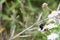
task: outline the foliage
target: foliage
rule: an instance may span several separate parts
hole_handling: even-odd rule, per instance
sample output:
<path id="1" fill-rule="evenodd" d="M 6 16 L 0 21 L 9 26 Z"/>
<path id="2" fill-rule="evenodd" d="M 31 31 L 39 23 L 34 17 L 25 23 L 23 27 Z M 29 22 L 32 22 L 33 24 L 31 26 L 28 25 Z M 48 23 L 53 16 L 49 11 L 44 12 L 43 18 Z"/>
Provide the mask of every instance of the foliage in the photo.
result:
<path id="1" fill-rule="evenodd" d="M 53 32 L 59 33 L 57 32 L 60 31 L 60 25 L 58 25 L 58 21 L 57 23 L 52 22 L 48 22 L 48 18 L 47 20 L 49 14 L 51 14 L 54 9 L 55 11 L 58 7 L 58 5 L 60 1 L 58 0 L 0 0 L 0 5 L 2 5 L 2 13 L 0 15 L 1 16 L 0 19 L 1 19 L 2 16 L 2 21 L 0 20 L 0 21 L 2 24 L 2 28 L 6 28 L 4 29 L 7 33 L 7 40 L 13 40 L 11 39 L 18 40 L 47 40 L 47 35 L 48 35 Z M 51 30 L 45 29 L 47 30 L 45 34 L 42 34 L 39 30 L 38 32 L 39 26 L 41 23 L 44 23 L 48 25 L 48 24 L 53 23 L 59 26 L 57 28 L 52 28 Z M 39 21 L 38 20 L 39 23 L 38 24 L 34 24 L 39 17 L 37 16 L 40 16 L 41 14 L 41 17 Z M 42 5 L 43 3 L 47 3 L 49 5 L 43 8 Z M 17 39 L 17 37 L 15 38 L 13 38 L 18 34 L 20 34 Z M 24 35 L 31 35 L 26 37 L 21 37 L 22 36 Z M 29 28 L 32 24 L 34 26 L 31 28 Z M 25 31 L 26 27 L 28 30 Z M 35 29 L 32 28 L 36 28 L 37 29 Z M 32 30 L 30 29 L 34 29 L 33 30 Z M 22 32 L 23 30 L 23 34 Z M 59 2 L 58 3 L 58 1 L 59 1 Z M 0 29 L 0 31 L 1 31 L 1 30 Z M 3 32 L 4 32 L 4 31 L 3 30 Z M 52 32 L 51 33 L 51 31 L 52 31 Z M 21 34 L 20 33 L 21 31 Z M 1 34 L 2 34 L 2 33 L 1 32 Z M 19 37 L 19 36 L 20 36 L 20 37 Z"/>

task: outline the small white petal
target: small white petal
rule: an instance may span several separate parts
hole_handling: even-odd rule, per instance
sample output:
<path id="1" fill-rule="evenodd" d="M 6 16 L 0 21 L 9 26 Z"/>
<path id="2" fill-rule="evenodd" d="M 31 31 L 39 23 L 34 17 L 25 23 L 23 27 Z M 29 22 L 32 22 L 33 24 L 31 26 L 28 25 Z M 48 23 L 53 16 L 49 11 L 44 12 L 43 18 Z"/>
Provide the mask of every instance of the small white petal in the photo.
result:
<path id="1" fill-rule="evenodd" d="M 58 26 L 54 24 L 50 24 L 44 27 L 48 29 L 56 28 Z"/>
<path id="2" fill-rule="evenodd" d="M 48 18 L 53 18 L 59 14 L 55 13 L 54 14 L 50 14 L 49 13 Z"/>
<path id="3" fill-rule="evenodd" d="M 59 14 L 60 14 L 60 11 L 55 12 Z"/>

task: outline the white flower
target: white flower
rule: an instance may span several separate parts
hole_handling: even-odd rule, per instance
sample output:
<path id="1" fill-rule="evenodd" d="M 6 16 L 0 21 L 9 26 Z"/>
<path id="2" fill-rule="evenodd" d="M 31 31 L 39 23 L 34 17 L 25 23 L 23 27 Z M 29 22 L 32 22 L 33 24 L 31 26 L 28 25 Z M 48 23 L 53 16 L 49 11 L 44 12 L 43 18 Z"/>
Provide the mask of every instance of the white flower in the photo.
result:
<path id="1" fill-rule="evenodd" d="M 52 13 L 48 15 L 48 18 L 53 18 L 58 15 L 59 12 L 57 11 L 52 11 Z"/>
<path id="2" fill-rule="evenodd" d="M 60 14 L 60 11 L 52 11 L 52 13 L 48 15 L 48 18 L 52 18 Z"/>
<path id="3" fill-rule="evenodd" d="M 59 22 L 60 25 L 60 19 L 58 18 L 57 20 L 56 16 L 57 18 L 60 14 L 60 11 L 52 11 L 52 13 L 48 15 L 48 19 L 52 19 L 53 20 L 48 20 L 48 22 L 52 22 L 51 21 L 55 22 Z"/>
<path id="4" fill-rule="evenodd" d="M 59 35 L 55 33 L 51 33 L 51 34 L 47 36 L 47 40 L 57 40 L 55 39 L 59 37 Z"/>
<path id="5" fill-rule="evenodd" d="M 58 26 L 54 24 L 50 24 L 48 25 L 47 25 L 43 28 L 45 29 L 49 29 L 56 28 Z"/>
<path id="6" fill-rule="evenodd" d="M 59 14 L 55 13 L 52 13 L 54 14 L 50 14 L 49 13 L 48 18 L 53 18 Z"/>

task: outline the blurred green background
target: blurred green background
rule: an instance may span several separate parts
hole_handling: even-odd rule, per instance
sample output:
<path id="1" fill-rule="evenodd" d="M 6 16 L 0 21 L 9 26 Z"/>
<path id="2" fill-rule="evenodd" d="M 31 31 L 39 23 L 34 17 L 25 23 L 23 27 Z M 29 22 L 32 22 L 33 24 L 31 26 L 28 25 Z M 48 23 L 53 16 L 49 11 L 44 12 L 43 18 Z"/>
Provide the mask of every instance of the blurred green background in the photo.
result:
<path id="1" fill-rule="evenodd" d="M 32 24 L 36 22 L 37 19 L 39 14 L 42 12 L 43 16 L 42 14 L 41 20 L 45 19 L 46 17 L 47 19 L 47 15 L 51 13 L 51 11 L 56 10 L 60 2 L 60 0 L 0 0 L 0 10 L 1 8 L 0 13 L 0 21 L 1 23 L 0 28 L 3 28 L 1 29 L 6 28 L 2 31 L 0 30 L 1 31 L 0 35 L 4 35 L 3 33 L 6 33 L 4 34 L 8 37 L 4 39 L 8 40 L 11 34 L 10 35 L 11 29 L 11 28 L 16 26 L 15 32 L 14 35 L 15 35 L 25 29 L 32 25 Z M 46 34 L 42 34 L 36 30 L 34 31 L 28 31 L 30 30 L 27 31 L 20 35 L 24 35 L 27 34 L 28 35 L 32 35 L 28 37 L 19 37 L 13 40 L 47 40 L 46 37 L 46 35 L 50 33 L 46 32 L 48 33 Z M 42 9 L 42 5 L 43 3 L 47 3 L 49 5 L 47 7 L 43 8 Z M 38 26 L 34 26 L 33 28 L 38 28 Z M 0 40 L 1 40 L 1 36 L 0 36 Z M 45 20 L 44 22 L 46 22 Z M 2 38 L 3 40 L 3 37 Z"/>

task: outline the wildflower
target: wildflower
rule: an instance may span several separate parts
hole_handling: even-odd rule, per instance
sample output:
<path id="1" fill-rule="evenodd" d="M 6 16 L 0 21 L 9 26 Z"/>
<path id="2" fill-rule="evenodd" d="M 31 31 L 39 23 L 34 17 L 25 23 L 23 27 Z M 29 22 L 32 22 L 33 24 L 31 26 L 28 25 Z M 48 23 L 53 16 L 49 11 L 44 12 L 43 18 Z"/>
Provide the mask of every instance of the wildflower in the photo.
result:
<path id="1" fill-rule="evenodd" d="M 50 25 L 45 25 L 44 29 L 49 29 L 56 28 L 58 26 L 54 24 L 48 24 Z"/>
<path id="2" fill-rule="evenodd" d="M 52 13 L 48 15 L 48 18 L 52 18 L 55 17 L 60 14 L 60 11 L 52 11 Z"/>
<path id="3" fill-rule="evenodd" d="M 52 13 L 48 15 L 48 18 L 53 18 L 57 16 L 59 14 L 55 12 L 57 11 L 52 11 Z"/>
<path id="4" fill-rule="evenodd" d="M 47 36 L 47 40 L 56 40 L 59 36 L 59 35 L 55 33 L 51 33 L 51 34 Z"/>
<path id="5" fill-rule="evenodd" d="M 52 13 L 48 15 L 48 18 L 53 20 L 48 20 L 48 22 L 54 21 L 52 22 L 58 22 L 60 25 L 60 18 L 59 15 L 60 17 L 60 11 L 52 11 Z M 59 17 L 58 19 L 57 17 L 58 17 Z"/>

